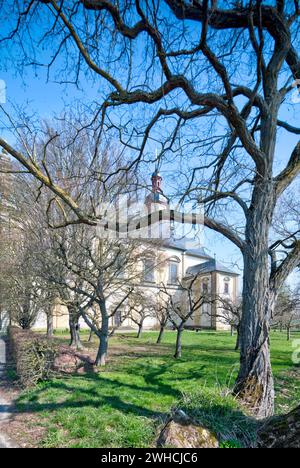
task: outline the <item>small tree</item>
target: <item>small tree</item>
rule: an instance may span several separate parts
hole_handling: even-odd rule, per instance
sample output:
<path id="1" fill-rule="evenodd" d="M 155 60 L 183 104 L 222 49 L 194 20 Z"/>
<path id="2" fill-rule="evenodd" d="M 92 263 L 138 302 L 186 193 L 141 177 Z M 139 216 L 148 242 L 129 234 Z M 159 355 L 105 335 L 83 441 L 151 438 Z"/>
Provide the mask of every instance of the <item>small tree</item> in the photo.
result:
<path id="1" fill-rule="evenodd" d="M 68 270 L 71 280 L 62 279 L 62 285 L 71 291 L 81 296 L 82 302 L 78 309 L 86 323 L 99 339 L 99 347 L 95 364 L 103 367 L 106 362 L 110 332 L 110 322 L 122 308 L 130 306 L 129 299 L 134 290 L 133 284 L 140 275 L 136 267 L 143 255 L 139 242 L 131 241 L 121 242 L 115 239 L 99 239 L 96 232 L 85 226 L 72 226 L 68 230 L 69 234 L 64 241 L 60 240 L 58 244 L 57 254 L 63 267 Z"/>
<path id="2" fill-rule="evenodd" d="M 237 333 L 236 345 L 235 346 L 235 351 L 238 351 L 240 348 L 240 330 L 242 315 L 242 301 L 239 297 L 235 302 L 230 299 L 220 296 L 215 299 L 217 303 L 217 313 L 216 318 L 221 319 L 224 323 L 229 325 L 231 328 L 231 332 L 233 336 L 235 329 Z"/>
<path id="3" fill-rule="evenodd" d="M 132 295 L 130 299 L 130 309 L 131 307 L 130 316 L 131 320 L 138 326 L 138 330 L 137 337 L 138 339 L 142 337 L 144 323 L 147 318 L 154 317 L 154 312 L 152 300 L 150 297 L 148 297 L 140 291 L 135 291 Z"/>
<path id="4" fill-rule="evenodd" d="M 294 290 L 288 287 L 286 287 L 281 291 L 279 295 L 274 313 L 272 327 L 276 328 L 280 327 L 281 330 L 285 329 L 287 332 L 287 340 L 290 341 L 291 337 L 291 332 L 294 326 L 300 327 L 300 289 L 298 285 Z"/>
<path id="5" fill-rule="evenodd" d="M 192 278 L 186 278 L 181 282 L 179 284 L 179 290 L 174 294 L 171 293 L 165 285 L 162 286 L 162 291 L 165 296 L 165 308 L 169 311 L 168 318 L 177 332 L 175 355 L 174 354 L 175 359 L 182 357 L 182 337 L 184 329 L 189 319 L 193 318 L 196 312 L 200 311 L 201 307 L 209 300 L 205 295 L 198 295 L 195 291 L 196 283 L 198 279 L 198 274 Z"/>
<path id="6" fill-rule="evenodd" d="M 156 318 L 158 322 L 160 327 L 159 334 L 157 340 L 157 344 L 161 344 L 164 334 L 166 328 L 169 320 L 169 304 L 167 303 L 159 296 L 158 298 L 153 305 L 154 315 Z"/>
<path id="7" fill-rule="evenodd" d="M 9 286 L 6 291 L 6 301 L 10 316 L 11 321 L 19 325 L 22 329 L 27 330 L 31 329 L 34 325 L 37 319 L 39 313 L 42 309 L 43 303 L 43 287 L 42 283 L 35 274 L 35 259 L 31 257 L 31 246 L 25 239 L 19 238 L 19 244 L 15 245 L 9 271 Z"/>
<path id="8" fill-rule="evenodd" d="M 37 319 L 40 309 L 38 291 L 34 283 L 30 283 L 22 284 L 19 282 L 15 284 L 10 292 L 11 296 L 10 309 L 10 315 L 11 321 L 15 323 L 20 326 L 23 330 L 27 330 L 31 329 L 34 325 Z"/>

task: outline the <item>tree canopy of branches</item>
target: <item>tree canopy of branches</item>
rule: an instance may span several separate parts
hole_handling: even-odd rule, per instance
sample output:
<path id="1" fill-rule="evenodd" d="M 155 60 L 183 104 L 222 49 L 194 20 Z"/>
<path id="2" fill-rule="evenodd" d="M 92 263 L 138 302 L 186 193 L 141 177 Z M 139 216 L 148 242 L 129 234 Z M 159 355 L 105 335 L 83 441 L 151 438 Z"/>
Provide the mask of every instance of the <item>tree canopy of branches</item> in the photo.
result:
<path id="1" fill-rule="evenodd" d="M 95 364 L 104 366 L 106 362 L 109 334 L 109 322 L 123 306 L 130 307 L 129 299 L 134 290 L 134 281 L 138 282 L 138 275 L 136 267 L 143 253 L 135 243 L 128 244 L 117 242 L 116 240 L 100 239 L 93 233 L 93 229 L 86 226 L 74 226 L 67 229 L 72 232 L 66 238 L 66 242 L 58 239 L 57 257 L 61 266 L 70 273 L 62 279 L 53 279 L 53 281 L 81 296 L 85 300 L 78 310 L 87 324 L 99 339 L 99 349 Z"/>
<path id="2" fill-rule="evenodd" d="M 132 160 L 124 170 L 150 160 L 151 141 L 159 141 L 160 149 L 157 159 L 161 163 L 171 155 L 179 169 L 185 160 L 184 188 L 179 193 L 182 199 L 190 198 L 206 204 L 205 225 L 226 237 L 240 249 L 244 258 L 243 313 L 241 325 L 241 365 L 235 391 L 246 401 L 258 417 L 271 416 L 274 408 L 274 388 L 269 349 L 270 322 L 279 290 L 290 273 L 300 262 L 299 230 L 292 226 L 287 236 L 270 239 L 272 222 L 277 204 L 283 194 L 295 182 L 300 170 L 300 143 L 296 141 L 290 154 L 280 154 L 280 170 L 277 170 L 277 146 L 281 135 L 300 135 L 300 129 L 282 117 L 300 77 L 300 61 L 298 51 L 300 10 L 298 1 L 272 0 L 249 0 L 241 2 L 172 0 L 140 1 L 79 0 L 75 1 L 29 0 L 23 3 L 8 1 L 1 4 L 1 15 L 6 25 L 0 39 L 9 54 L 13 48 L 19 67 L 28 65 L 47 66 L 50 74 L 55 65 L 60 68 L 60 82 L 77 84 L 86 76 L 103 84 L 91 123 L 101 133 L 107 131 L 115 132 L 124 146 L 132 152 Z M 47 150 L 41 159 L 36 158 L 32 145 L 21 151 L 0 137 L 0 146 L 18 161 L 76 215 L 76 222 L 94 224 L 98 220 L 91 209 L 87 209 L 50 175 L 47 169 Z M 17 127 L 9 115 L 7 125 Z M 41 44 L 46 49 L 39 55 Z M 64 225 L 73 220 L 64 219 Z M 110 169 L 108 179 L 115 170 Z"/>

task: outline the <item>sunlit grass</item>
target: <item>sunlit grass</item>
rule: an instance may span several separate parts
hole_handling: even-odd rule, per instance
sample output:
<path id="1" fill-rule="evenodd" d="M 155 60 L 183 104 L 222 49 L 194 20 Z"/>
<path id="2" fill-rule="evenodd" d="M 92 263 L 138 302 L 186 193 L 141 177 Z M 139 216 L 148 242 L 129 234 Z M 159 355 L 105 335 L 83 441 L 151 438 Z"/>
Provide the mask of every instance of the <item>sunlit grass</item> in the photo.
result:
<path id="1" fill-rule="evenodd" d="M 154 446 L 157 428 L 171 408 L 181 400 L 183 394 L 195 394 L 204 388 L 219 395 L 221 390 L 232 386 L 238 369 L 239 355 L 234 349 L 235 338 L 226 333 L 202 332 L 185 332 L 183 342 L 183 357 L 179 361 L 173 358 L 175 338 L 174 332 L 167 332 L 161 345 L 155 345 L 157 333 L 147 332 L 140 341 L 133 335 L 118 335 L 111 340 L 110 345 L 113 350 L 111 358 L 105 371 L 84 376 L 73 376 L 54 380 L 22 394 L 18 402 L 19 411 L 30 411 L 40 415 L 47 429 L 42 445 L 48 447 L 145 447 Z M 300 396 L 299 381 L 287 374 L 295 369 L 292 362 L 292 342 L 287 342 L 285 334 L 276 333 L 272 334 L 272 362 L 278 388 L 282 390 L 282 379 L 284 375 L 289 388 L 278 396 L 278 411 L 289 408 Z M 83 334 L 83 340 L 87 340 L 87 334 Z"/>

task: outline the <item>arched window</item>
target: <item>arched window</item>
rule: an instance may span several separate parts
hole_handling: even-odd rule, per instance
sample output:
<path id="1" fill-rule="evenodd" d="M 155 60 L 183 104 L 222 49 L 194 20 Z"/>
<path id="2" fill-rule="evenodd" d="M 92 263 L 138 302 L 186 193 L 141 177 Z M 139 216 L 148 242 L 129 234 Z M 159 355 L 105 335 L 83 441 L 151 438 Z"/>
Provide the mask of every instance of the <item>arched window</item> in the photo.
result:
<path id="1" fill-rule="evenodd" d="M 179 267 L 178 263 L 172 262 L 170 262 L 169 265 L 169 284 L 174 285 L 176 285 L 178 282 L 179 270 L 178 266 Z"/>
<path id="2" fill-rule="evenodd" d="M 171 257 L 169 261 L 169 274 L 168 283 L 172 285 L 176 285 L 178 284 L 179 276 L 179 268 L 180 260 L 179 258 L 174 256 L 175 257 Z"/>

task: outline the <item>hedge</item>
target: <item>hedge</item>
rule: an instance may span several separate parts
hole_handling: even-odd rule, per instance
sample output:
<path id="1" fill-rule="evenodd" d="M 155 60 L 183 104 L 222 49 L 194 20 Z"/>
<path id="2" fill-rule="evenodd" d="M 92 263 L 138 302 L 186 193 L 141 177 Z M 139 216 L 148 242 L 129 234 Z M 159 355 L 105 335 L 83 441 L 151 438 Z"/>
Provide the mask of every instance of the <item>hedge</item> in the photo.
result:
<path id="1" fill-rule="evenodd" d="M 54 343 L 30 331 L 25 331 L 15 327 L 10 327 L 8 331 L 9 345 L 9 350 L 20 384 L 24 387 L 34 386 L 38 383 L 49 379 L 53 374 L 54 361 L 58 353 Z"/>

